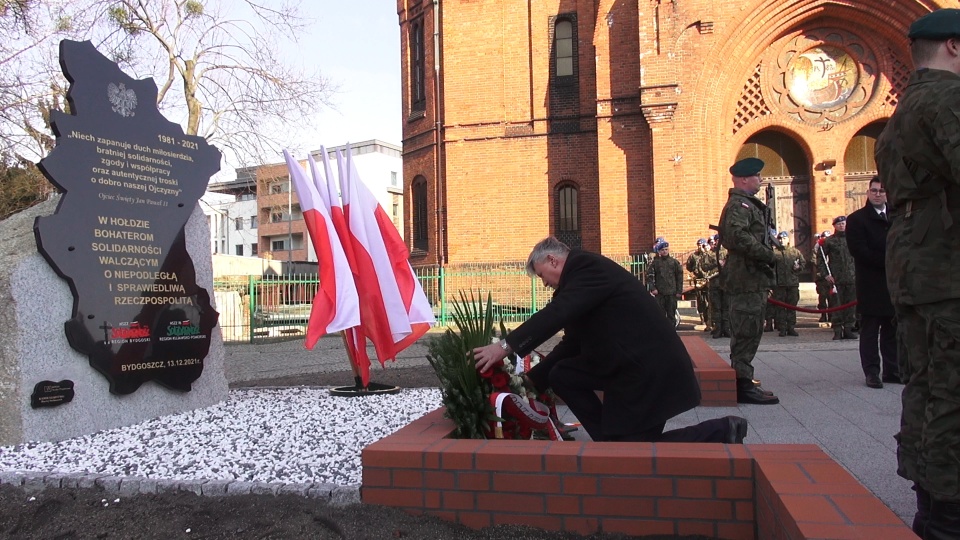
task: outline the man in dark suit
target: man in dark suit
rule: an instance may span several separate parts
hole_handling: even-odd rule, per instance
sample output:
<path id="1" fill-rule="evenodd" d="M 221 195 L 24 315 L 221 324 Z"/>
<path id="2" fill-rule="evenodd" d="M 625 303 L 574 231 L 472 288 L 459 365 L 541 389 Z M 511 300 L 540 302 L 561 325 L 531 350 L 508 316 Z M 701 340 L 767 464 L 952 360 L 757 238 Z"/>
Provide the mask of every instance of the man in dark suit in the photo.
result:
<path id="1" fill-rule="evenodd" d="M 885 267 L 886 241 L 889 224 L 886 212 L 886 194 L 878 176 L 874 176 L 869 183 L 866 205 L 848 216 L 846 232 L 848 248 L 854 259 L 857 309 L 861 317 L 861 327 L 859 348 L 862 366 L 867 386 L 871 388 L 882 388 L 884 383 L 900 383 L 900 379 L 896 348 L 896 330 L 895 315 L 887 285 Z"/>
<path id="2" fill-rule="evenodd" d="M 615 262 L 603 256 L 569 248 L 552 236 L 537 243 L 528 259 L 527 272 L 540 278 L 545 285 L 555 289 L 552 301 L 499 342 L 473 350 L 477 368 L 484 371 L 510 354 L 525 355 L 562 329 L 565 335 L 549 355 L 526 375 L 539 392 L 551 388 L 563 400 L 594 441 L 656 441 L 741 443 L 747 431 L 746 419 L 730 416 L 663 433 L 666 420 L 698 406 L 701 396 L 691 360 L 682 342 L 656 302 L 638 279 Z"/>

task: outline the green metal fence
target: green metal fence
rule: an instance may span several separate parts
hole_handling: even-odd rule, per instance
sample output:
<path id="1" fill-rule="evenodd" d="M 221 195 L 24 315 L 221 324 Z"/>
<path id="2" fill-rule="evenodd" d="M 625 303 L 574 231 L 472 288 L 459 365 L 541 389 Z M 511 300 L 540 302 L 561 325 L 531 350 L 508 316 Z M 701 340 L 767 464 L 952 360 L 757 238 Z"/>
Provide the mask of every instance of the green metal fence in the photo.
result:
<path id="1" fill-rule="evenodd" d="M 319 286 L 318 277 L 315 273 L 278 276 L 224 276 L 214 280 L 214 290 L 224 341 L 253 343 L 295 337 L 304 335 L 313 299 Z M 489 293 L 494 306 L 496 317 L 508 323 L 523 322 L 547 303 L 553 295 L 538 278 L 528 276 L 525 271 L 525 262 L 505 262 L 423 267 L 416 268 L 415 271 L 440 327 L 451 324 L 452 304 L 460 301 L 460 291 L 485 301 Z M 645 263 L 644 256 L 611 257 L 639 278 L 643 279 Z"/>

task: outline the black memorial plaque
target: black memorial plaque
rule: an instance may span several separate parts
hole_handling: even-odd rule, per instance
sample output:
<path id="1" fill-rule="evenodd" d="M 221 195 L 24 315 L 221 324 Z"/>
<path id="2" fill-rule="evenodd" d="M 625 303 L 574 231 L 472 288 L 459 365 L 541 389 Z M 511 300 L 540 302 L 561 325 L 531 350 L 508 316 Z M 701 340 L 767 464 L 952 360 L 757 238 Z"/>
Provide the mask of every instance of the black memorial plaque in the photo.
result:
<path id="1" fill-rule="evenodd" d="M 75 394 L 74 389 L 74 382 L 69 380 L 65 380 L 57 382 L 44 380 L 36 384 L 31 399 L 31 408 L 52 407 L 68 403 L 73 400 Z"/>
<path id="2" fill-rule="evenodd" d="M 89 357 L 90 364 L 108 379 L 112 394 L 130 394 L 148 379 L 185 392 L 201 374 L 218 314 L 211 305 L 209 291 L 197 285 L 194 264 L 186 249 L 184 227 L 212 175 L 219 170 L 220 152 L 200 137 L 184 135 L 181 127 L 162 116 L 156 106 L 157 88 L 152 79 L 133 80 L 89 43 L 65 40 L 60 42 L 60 62 L 64 74 L 71 84 L 67 96 L 72 114 L 53 113 L 51 120 L 58 144 L 38 165 L 48 179 L 65 193 L 54 215 L 37 218 L 34 228 L 38 249 L 55 271 L 69 283 L 74 297 L 72 318 L 64 324 L 70 346 Z"/>

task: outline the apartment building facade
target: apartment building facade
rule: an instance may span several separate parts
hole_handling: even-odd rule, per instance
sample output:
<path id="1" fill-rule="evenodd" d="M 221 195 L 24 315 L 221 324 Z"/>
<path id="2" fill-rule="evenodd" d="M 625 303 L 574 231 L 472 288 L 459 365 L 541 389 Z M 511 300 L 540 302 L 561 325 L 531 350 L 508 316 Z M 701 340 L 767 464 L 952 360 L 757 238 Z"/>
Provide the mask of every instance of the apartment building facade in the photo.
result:
<path id="1" fill-rule="evenodd" d="M 235 181 L 211 185 L 208 191 L 234 199 L 211 209 L 207 219 L 213 223 L 223 221 L 229 231 L 211 226 L 212 244 L 215 250 L 225 245 L 232 250 L 229 254 L 295 262 L 316 262 L 317 258 L 309 237 L 298 198 L 284 162 L 237 169 L 237 177 Z M 401 150 L 399 146 L 378 140 L 369 140 L 351 145 L 352 159 L 362 180 L 375 195 L 402 235 L 403 192 Z M 346 150 L 346 145 L 327 148 L 329 158 L 335 163 L 335 152 Z M 316 162 L 321 162 L 320 152 L 310 152 Z M 227 233 L 235 239 L 231 242 Z M 338 171 L 333 165 L 334 175 Z"/>

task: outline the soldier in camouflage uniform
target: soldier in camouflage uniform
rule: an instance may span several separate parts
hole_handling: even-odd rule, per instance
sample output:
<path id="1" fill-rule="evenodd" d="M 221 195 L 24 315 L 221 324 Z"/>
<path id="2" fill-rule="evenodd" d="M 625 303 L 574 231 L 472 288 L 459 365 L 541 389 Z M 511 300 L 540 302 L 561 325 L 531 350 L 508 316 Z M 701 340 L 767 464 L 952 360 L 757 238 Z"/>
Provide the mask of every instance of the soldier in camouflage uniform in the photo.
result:
<path id="1" fill-rule="evenodd" d="M 916 70 L 912 75 L 896 110 L 876 142 L 876 157 L 880 178 L 887 193 L 890 222 L 885 262 L 887 282 L 897 316 L 901 376 L 906 381 L 902 396 L 901 426 L 898 435 L 898 475 L 914 482 L 917 493 L 917 512 L 913 524 L 914 531 L 926 540 L 960 539 L 960 333 L 960 143 L 960 9 L 941 9 L 923 16 L 911 25 L 908 36 Z"/>
<path id="2" fill-rule="evenodd" d="M 781 231 L 778 236 L 783 249 L 774 249 L 776 260 L 776 286 L 773 291 L 773 298 L 778 301 L 795 306 L 799 303 L 799 274 L 806 264 L 805 258 L 794 246 L 790 245 L 789 234 L 785 231 Z M 777 306 L 774 310 L 780 337 L 800 335 L 796 332 L 796 311 L 791 309 Z"/>
<path id="3" fill-rule="evenodd" d="M 678 322 L 676 318 L 677 308 L 677 301 L 683 290 L 683 270 L 679 262 L 669 254 L 669 243 L 665 241 L 655 246 L 657 255 L 648 268 L 647 279 L 648 289 L 657 299 L 658 303 L 664 311 L 667 319 L 675 326 Z"/>
<path id="4" fill-rule="evenodd" d="M 829 307 L 829 297 L 832 287 L 826 280 L 820 277 L 819 272 L 819 262 L 822 255 L 822 245 L 830 235 L 830 231 L 824 231 L 821 233 L 817 234 L 815 240 L 813 257 L 811 264 L 815 280 L 816 291 L 818 295 L 818 300 L 817 309 L 824 310 Z M 829 322 L 829 317 L 827 313 L 822 313 L 818 322 Z"/>
<path id="5" fill-rule="evenodd" d="M 720 271 L 726 260 L 727 250 L 718 243 L 718 235 L 714 235 L 707 239 L 709 249 L 704 259 L 703 267 L 708 281 L 709 305 L 712 336 L 715 340 L 723 337 L 730 337 L 728 310 L 725 303 Z"/>
<path id="6" fill-rule="evenodd" d="M 709 297 L 708 284 L 704 267 L 708 263 L 707 259 L 709 255 L 708 252 L 707 242 L 705 238 L 697 239 L 697 250 L 689 255 L 686 262 L 685 267 L 692 276 L 696 294 L 697 309 L 701 320 L 705 327 L 705 332 L 710 330 L 709 308 L 708 301 Z"/>
<path id="7" fill-rule="evenodd" d="M 736 372 L 738 403 L 769 404 L 779 403 L 779 399 L 769 392 L 764 391 L 754 379 L 754 369 L 752 363 L 762 337 L 768 291 L 775 285 L 774 268 L 776 259 L 772 247 L 770 212 L 766 205 L 755 196 L 760 187 L 763 161 L 756 158 L 746 158 L 734 164 L 730 169 L 734 187 L 729 190 L 728 200 L 722 212 L 719 225 L 720 241 L 729 251 L 722 270 L 724 290 L 728 305 L 732 336 L 730 345 L 732 366 Z"/>
<path id="8" fill-rule="evenodd" d="M 847 304 L 856 301 L 855 276 L 855 264 L 852 256 L 847 246 L 846 235 L 846 216 L 838 216 L 832 221 L 835 228 L 834 234 L 824 241 L 821 253 L 826 256 L 826 261 L 819 255 L 818 262 L 818 268 L 819 276 L 835 288 L 836 292 L 828 297 L 831 308 Z M 845 339 L 857 339 L 858 335 L 852 330 L 855 323 L 855 306 L 839 311 L 831 312 L 831 325 L 834 331 L 834 340 Z"/>

